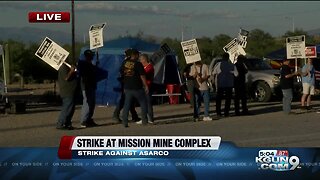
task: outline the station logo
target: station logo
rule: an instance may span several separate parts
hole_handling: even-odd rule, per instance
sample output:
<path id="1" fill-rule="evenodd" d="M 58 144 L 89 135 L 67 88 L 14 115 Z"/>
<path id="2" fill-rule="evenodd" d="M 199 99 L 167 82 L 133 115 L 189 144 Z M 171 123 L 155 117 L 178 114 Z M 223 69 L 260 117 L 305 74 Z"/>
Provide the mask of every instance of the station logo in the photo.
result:
<path id="1" fill-rule="evenodd" d="M 259 169 L 265 170 L 284 171 L 291 171 L 301 167 L 299 165 L 300 163 L 300 159 L 296 156 L 289 156 L 289 152 L 286 150 L 260 150 L 257 157 L 256 156 L 255 161 L 259 167 Z"/>
<path id="2" fill-rule="evenodd" d="M 30 23 L 69 23 L 70 21 L 70 13 L 68 12 L 29 12 L 28 17 Z"/>

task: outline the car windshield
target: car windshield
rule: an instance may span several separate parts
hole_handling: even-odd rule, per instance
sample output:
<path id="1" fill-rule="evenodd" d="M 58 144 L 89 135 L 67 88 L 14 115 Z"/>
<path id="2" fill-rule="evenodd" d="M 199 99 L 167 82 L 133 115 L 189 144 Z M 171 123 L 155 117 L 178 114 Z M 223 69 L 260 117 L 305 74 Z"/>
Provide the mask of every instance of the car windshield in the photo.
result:
<path id="1" fill-rule="evenodd" d="M 272 69 L 271 66 L 261 59 L 248 59 L 244 62 L 245 64 L 249 70 L 268 70 Z"/>

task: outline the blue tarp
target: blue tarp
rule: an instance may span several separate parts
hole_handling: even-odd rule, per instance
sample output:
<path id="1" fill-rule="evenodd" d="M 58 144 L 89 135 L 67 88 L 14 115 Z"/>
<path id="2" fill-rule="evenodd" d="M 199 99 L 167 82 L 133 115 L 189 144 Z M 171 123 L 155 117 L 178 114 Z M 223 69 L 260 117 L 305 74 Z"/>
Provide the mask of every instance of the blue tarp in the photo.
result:
<path id="1" fill-rule="evenodd" d="M 99 55 L 99 60 L 97 76 L 98 76 L 98 85 L 96 93 L 96 104 L 103 105 L 115 105 L 118 101 L 120 97 L 120 84 L 118 80 L 120 67 L 124 59 L 124 51 L 129 48 L 134 48 L 138 50 L 143 53 L 152 54 L 160 49 L 160 44 L 149 43 L 136 38 L 121 38 L 114 40 L 104 42 L 104 47 L 98 49 Z M 169 59 L 171 63 L 169 63 L 171 68 L 174 67 L 173 69 L 174 75 L 171 74 L 169 79 L 174 79 L 177 83 L 177 65 L 175 55 L 172 55 L 165 58 L 168 62 Z M 160 66 L 158 65 L 155 66 L 155 71 L 160 73 L 169 74 L 169 69 L 165 72 L 161 70 L 159 72 L 158 67 L 161 69 L 165 69 L 166 65 L 165 61 L 162 61 Z M 87 46 L 81 49 L 80 59 L 84 59 L 83 52 L 90 48 Z M 164 78 L 169 75 L 156 75 Z M 94 57 L 94 64 L 96 61 L 96 57 Z M 159 80 L 164 83 L 164 80 Z"/>

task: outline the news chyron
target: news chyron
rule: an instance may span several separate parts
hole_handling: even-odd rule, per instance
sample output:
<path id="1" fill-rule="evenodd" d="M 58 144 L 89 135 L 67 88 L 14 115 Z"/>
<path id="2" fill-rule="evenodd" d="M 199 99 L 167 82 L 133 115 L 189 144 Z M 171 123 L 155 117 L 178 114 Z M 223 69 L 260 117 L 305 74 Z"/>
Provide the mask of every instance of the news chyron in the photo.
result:
<path id="1" fill-rule="evenodd" d="M 78 159 L 123 158 L 138 158 L 157 157 L 173 158 L 178 156 L 181 157 L 187 157 L 189 156 L 188 152 L 193 151 L 214 151 L 218 150 L 221 142 L 221 137 L 215 136 L 174 136 L 170 137 L 164 136 L 114 136 L 109 137 L 101 136 L 63 136 L 61 139 L 58 155 L 60 159 Z"/>

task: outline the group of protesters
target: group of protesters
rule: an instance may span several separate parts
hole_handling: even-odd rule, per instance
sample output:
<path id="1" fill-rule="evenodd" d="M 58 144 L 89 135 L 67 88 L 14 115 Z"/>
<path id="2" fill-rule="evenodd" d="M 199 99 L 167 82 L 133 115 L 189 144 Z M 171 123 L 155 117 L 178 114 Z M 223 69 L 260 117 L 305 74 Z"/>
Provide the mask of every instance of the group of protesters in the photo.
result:
<path id="1" fill-rule="evenodd" d="M 218 117 L 222 117 L 221 107 L 221 103 L 224 97 L 225 99 L 224 116 L 228 118 L 230 109 L 232 96 L 232 91 L 234 87 L 235 91 L 234 102 L 235 109 L 235 113 L 237 116 L 242 115 L 248 115 L 250 114 L 247 107 L 246 86 L 245 82 L 246 80 L 246 74 L 248 71 L 244 63 L 246 57 L 241 55 L 237 57 L 237 61 L 234 65 L 229 59 L 229 54 L 225 53 L 222 58 L 222 60 L 215 65 L 213 71 L 210 73 L 207 65 L 199 61 L 189 65 L 185 68 L 184 73 L 187 83 L 188 90 L 190 94 L 190 100 L 191 106 L 194 110 L 193 118 L 194 116 L 194 121 L 200 121 L 200 113 L 199 108 L 201 105 L 202 98 L 204 103 L 204 114 L 203 121 L 213 121 L 209 114 L 210 100 L 209 92 L 210 82 L 214 84 L 217 92 L 216 101 L 216 112 Z M 242 111 L 240 113 L 240 100 L 241 102 L 241 107 Z"/>
<path id="2" fill-rule="evenodd" d="M 315 93 L 315 69 L 312 62 L 313 61 L 311 58 L 307 58 L 307 62 L 302 68 L 300 72 L 296 71 L 292 72 L 291 68 L 289 66 L 290 61 L 289 59 L 285 59 L 283 60 L 283 64 L 280 70 L 280 85 L 282 90 L 283 96 L 283 112 L 286 114 L 294 114 L 291 110 L 291 104 L 293 96 L 294 78 L 294 76 L 296 76 L 300 75 L 302 78 L 302 89 L 301 106 L 301 110 L 310 110 L 312 109 L 311 104 L 311 98 Z M 316 112 L 320 114 L 320 111 Z"/>
<path id="3" fill-rule="evenodd" d="M 115 109 L 113 115 L 113 119 L 118 122 L 122 122 L 123 126 L 128 128 L 128 114 L 130 109 L 132 120 L 139 124 L 145 125 L 148 123 L 153 123 L 153 111 L 151 95 L 153 90 L 152 85 L 154 74 L 154 70 L 153 66 L 149 61 L 148 54 L 141 54 L 137 49 L 127 49 L 125 52 L 125 58 L 120 69 L 118 81 L 119 79 L 122 91 L 121 92 L 120 100 Z M 92 118 L 94 113 L 96 103 L 95 101 L 96 97 L 95 97 L 97 85 L 96 69 L 97 61 L 95 65 L 93 61 L 95 54 L 92 50 L 86 50 L 84 53 L 84 59 L 78 61 L 77 67 L 73 66 L 70 69 L 65 63 L 60 67 L 58 73 L 58 79 L 60 90 L 60 95 L 62 99 L 62 109 L 59 115 L 56 128 L 66 130 L 73 130 L 72 119 L 75 109 L 75 105 L 76 91 L 79 80 L 83 98 L 80 123 L 81 128 L 98 126 Z M 137 113 L 135 110 L 135 103 L 138 102 L 141 108 L 141 119 L 139 118 Z M 122 118 L 119 117 L 121 109 L 123 109 Z"/>
<path id="4" fill-rule="evenodd" d="M 193 115 L 194 121 L 200 121 L 200 112 L 201 102 L 204 101 L 204 112 L 203 121 L 212 121 L 210 114 L 210 102 L 209 89 L 212 81 L 216 90 L 216 113 L 218 117 L 224 116 L 228 118 L 230 109 L 233 89 L 234 89 L 234 99 L 235 115 L 250 115 L 247 105 L 246 78 L 248 71 L 244 63 L 246 57 L 242 55 L 237 56 L 236 63 L 231 62 L 228 53 L 224 53 L 221 61 L 215 64 L 213 71 L 209 72 L 208 66 L 200 61 L 187 65 L 183 74 L 187 81 L 188 92 L 190 93 L 190 101 L 193 108 Z M 119 71 L 119 79 L 121 86 L 121 94 L 120 99 L 114 111 L 112 119 L 117 122 L 122 123 L 124 127 L 128 127 L 128 113 L 131 112 L 132 121 L 144 125 L 154 122 L 153 114 L 152 99 L 154 70 L 153 66 L 149 61 L 148 54 L 141 54 L 137 49 L 127 49 L 125 52 L 125 58 Z M 94 52 L 87 49 L 84 53 L 84 60 L 79 60 L 77 65 L 70 68 L 63 64 L 58 72 L 58 78 L 60 90 L 60 95 L 62 99 L 62 109 L 57 122 L 57 129 L 65 129 L 70 130 L 74 129 L 71 122 L 75 109 L 75 98 L 78 79 L 80 82 L 83 100 L 80 123 L 82 128 L 98 126 L 92 118 L 95 110 L 95 97 L 97 85 L 96 72 L 96 64 L 93 63 Z M 293 95 L 293 77 L 297 75 L 302 75 L 303 90 L 303 94 L 301 98 L 301 108 L 310 110 L 311 96 L 314 95 L 315 70 L 312 64 L 312 59 L 308 59 L 308 63 L 303 67 L 301 72 L 292 72 L 289 66 L 289 60 L 285 59 L 280 70 L 280 84 L 283 95 L 283 112 L 287 114 L 291 114 L 291 103 Z M 141 110 L 141 119 L 135 109 L 136 103 L 139 103 Z M 225 99 L 224 113 L 221 112 L 221 101 Z M 122 109 L 122 117 L 120 118 L 120 112 Z"/>

